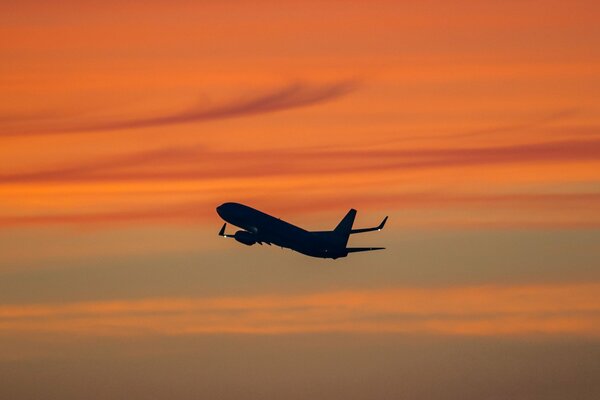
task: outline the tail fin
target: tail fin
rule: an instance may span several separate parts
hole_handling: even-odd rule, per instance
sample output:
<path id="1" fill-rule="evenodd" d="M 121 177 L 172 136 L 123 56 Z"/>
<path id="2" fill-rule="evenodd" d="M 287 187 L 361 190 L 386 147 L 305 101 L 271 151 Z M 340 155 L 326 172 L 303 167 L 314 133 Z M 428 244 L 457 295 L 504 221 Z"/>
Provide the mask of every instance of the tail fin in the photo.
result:
<path id="1" fill-rule="evenodd" d="M 345 233 L 343 234 L 349 233 L 352 229 L 353 224 L 356 216 L 357 211 L 355 209 L 351 209 L 335 228 L 334 231 L 337 233 Z"/>
<path id="2" fill-rule="evenodd" d="M 344 238 L 344 247 L 348 241 L 349 236 L 356 216 L 357 211 L 354 209 L 350 209 L 349 211 L 336 227 L 334 230 L 335 233 Z"/>

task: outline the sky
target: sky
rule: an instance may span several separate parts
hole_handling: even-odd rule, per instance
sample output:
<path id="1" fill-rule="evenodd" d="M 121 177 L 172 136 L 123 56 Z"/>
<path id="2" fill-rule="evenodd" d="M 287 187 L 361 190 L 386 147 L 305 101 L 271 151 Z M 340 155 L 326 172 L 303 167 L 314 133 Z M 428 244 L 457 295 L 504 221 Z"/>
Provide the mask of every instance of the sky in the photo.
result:
<path id="1" fill-rule="evenodd" d="M 600 145 L 600 5 L 593 1 L 300 1 L 236 0 L 227 2 L 151 0 L 142 4 L 67 0 L 56 4 L 28 0 L 0 3 L 0 398 L 85 398 L 352 399 L 391 398 L 444 399 L 596 399 L 600 397 Z M 222 223 L 214 208 L 226 201 L 241 202 L 310 230 L 332 229 L 351 207 L 358 209 L 356 227 L 374 226 L 390 215 L 383 232 L 352 236 L 350 246 L 384 246 L 387 250 L 335 260 L 315 259 L 275 247 L 246 246 L 216 236 Z"/>

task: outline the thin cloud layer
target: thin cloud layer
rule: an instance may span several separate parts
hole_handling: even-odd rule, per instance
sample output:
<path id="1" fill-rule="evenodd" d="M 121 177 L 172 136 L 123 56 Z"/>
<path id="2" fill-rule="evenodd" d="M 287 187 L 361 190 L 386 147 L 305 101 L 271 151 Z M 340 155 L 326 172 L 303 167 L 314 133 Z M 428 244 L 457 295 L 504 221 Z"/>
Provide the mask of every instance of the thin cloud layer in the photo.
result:
<path id="1" fill-rule="evenodd" d="M 297 150 L 279 150 L 275 158 L 272 150 L 232 151 L 216 150 L 201 146 L 166 148 L 112 157 L 33 171 L 0 175 L 0 187 L 13 194 L 6 201 L 15 202 L 21 195 L 26 197 L 27 204 L 32 204 L 27 193 L 39 193 L 39 199 L 48 196 L 45 206 L 30 206 L 20 213 L 6 212 L 0 215 L 0 226 L 9 226 L 70 224 L 74 225 L 153 222 L 182 223 L 203 223 L 214 216 L 214 205 L 227 196 L 265 206 L 272 206 L 272 211 L 280 211 L 283 203 L 290 213 L 339 209 L 340 201 L 332 202 L 330 194 L 314 194 L 310 200 L 303 198 L 300 205 L 289 199 L 266 200 L 238 189 L 259 178 L 269 180 L 271 187 L 294 189 L 308 181 L 317 190 L 316 178 L 340 176 L 349 183 L 354 173 L 400 174 L 410 171 L 426 170 L 446 174 L 445 169 L 460 167 L 483 169 L 488 166 L 506 166 L 510 168 L 532 165 L 576 165 L 582 162 L 597 163 L 600 159 L 600 139 L 582 139 L 482 147 L 369 149 L 301 148 Z M 497 194 L 488 188 L 472 193 L 446 188 L 433 188 L 426 192 L 404 190 L 382 193 L 373 189 L 378 186 L 367 178 L 358 178 L 353 183 L 363 185 L 365 194 L 354 193 L 351 183 L 342 186 L 344 204 L 363 208 L 384 206 L 390 209 L 433 209 L 445 211 L 447 215 L 436 220 L 442 226 L 471 227 L 530 227 L 589 228 L 598 226 L 598 194 L 591 185 L 567 191 L 504 190 Z M 98 203 L 94 193 L 102 193 L 109 186 L 129 185 L 127 192 L 117 190 L 111 198 L 139 193 L 136 207 L 128 200 L 107 205 Z M 77 209 L 59 204 L 57 193 L 69 195 L 71 189 L 60 189 L 61 185 L 77 189 L 82 195 L 83 205 Z M 497 213 L 477 216 L 477 209 L 486 207 L 513 212 L 510 216 Z M 459 209 L 471 209 L 470 217 L 466 219 L 452 214 Z M 160 197 L 159 192 L 168 193 L 169 188 L 180 197 Z"/>
<path id="2" fill-rule="evenodd" d="M 255 176 L 272 176 L 300 174 L 390 170 L 423 169 L 507 164 L 596 161 L 600 161 L 600 140 L 568 140 L 512 145 L 482 147 L 426 148 L 378 150 L 317 150 L 305 149 L 276 151 L 277 157 L 273 157 L 274 151 L 216 151 L 203 148 L 174 148 L 144 152 L 32 172 L 0 175 L 0 183 L 39 182 L 63 182 L 195 179 L 228 178 Z"/>
<path id="3" fill-rule="evenodd" d="M 493 286 L 419 289 L 409 288 L 331 292 L 318 294 L 201 298 L 173 298 L 35 305 L 0 306 L 0 332 L 26 332 L 42 334 L 51 332 L 92 335 L 177 335 L 226 333 L 249 334 L 277 334 L 331 332 L 418 333 L 452 335 L 480 335 L 485 336 L 550 334 L 598 337 L 600 333 L 600 299 L 597 295 L 600 285 L 594 284 L 577 284 L 522 286 Z"/>
<path id="4" fill-rule="evenodd" d="M 7 136 L 18 134 L 20 136 L 65 133 L 78 133 L 147 128 L 189 123 L 196 123 L 219 119 L 226 119 L 261 114 L 270 113 L 309 106 L 333 100 L 346 95 L 355 90 L 358 85 L 356 81 L 342 81 L 324 85 L 311 85 L 303 83 L 295 83 L 264 94 L 256 95 L 251 97 L 233 100 L 227 103 L 211 107 L 205 107 L 199 106 L 158 116 L 147 116 L 108 120 L 87 123 L 79 121 L 66 121 L 53 127 L 48 121 L 46 127 L 28 129 L 17 132 L 6 129 L 2 135 Z"/>

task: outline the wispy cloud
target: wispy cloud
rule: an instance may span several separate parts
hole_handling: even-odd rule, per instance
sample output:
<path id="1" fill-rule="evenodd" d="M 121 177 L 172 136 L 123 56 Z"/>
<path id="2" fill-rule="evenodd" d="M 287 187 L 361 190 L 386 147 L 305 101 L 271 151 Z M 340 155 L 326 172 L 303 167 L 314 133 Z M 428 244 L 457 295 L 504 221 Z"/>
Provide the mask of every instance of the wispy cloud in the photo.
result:
<path id="1" fill-rule="evenodd" d="M 143 335 L 150 334 L 173 335 L 216 333 L 273 334 L 324 332 L 419 333 L 453 335 L 519 335 L 546 334 L 600 336 L 600 299 L 597 295 L 600 284 L 564 284 L 528 286 L 491 286 L 417 289 L 411 288 L 398 288 L 364 291 L 347 291 L 300 295 L 285 295 L 203 298 L 169 298 L 57 304 L 0 306 L 0 332 L 31 332 L 36 333 L 59 332 L 70 334 L 103 335 Z"/>
<path id="2" fill-rule="evenodd" d="M 278 182 L 282 179 L 307 179 L 312 176 L 344 176 L 347 181 L 353 173 L 375 172 L 398 173 L 410 170 L 441 170 L 454 167 L 508 165 L 596 162 L 600 160 L 600 140 L 553 141 L 504 146 L 437 148 L 368 149 L 302 148 L 295 150 L 279 150 L 227 151 L 210 149 L 202 146 L 169 148 L 123 155 L 33 171 L 0 175 L 0 186 L 9 192 L 16 188 L 11 201 L 18 197 L 20 192 L 27 193 L 27 188 L 52 188 L 56 184 L 81 186 L 135 183 L 144 186 L 143 201 L 137 206 L 83 207 L 79 210 L 61 207 L 51 209 L 31 207 L 21 214 L 9 213 L 0 216 L 0 226 L 72 224 L 77 225 L 131 222 L 204 222 L 214 216 L 214 207 L 224 192 L 233 193 L 238 200 L 269 206 L 271 211 L 297 213 L 340 209 L 339 199 L 333 202 L 330 195 L 319 195 L 296 203 L 292 200 L 267 200 L 237 191 L 234 185 L 261 177 Z M 534 211 L 534 213 L 515 213 L 509 218 L 495 220 L 477 218 L 471 212 L 470 225 L 458 220 L 437 221 L 440 225 L 493 227 L 549 227 L 580 228 L 597 227 L 600 223 L 596 216 L 599 193 L 589 187 L 575 192 L 541 192 L 516 190 L 499 194 L 485 190 L 474 193 L 436 189 L 426 192 L 402 190 L 387 194 L 368 190 L 360 194 L 346 189 L 344 204 L 362 208 L 387 206 L 392 209 L 438 209 L 446 211 L 487 207 L 497 210 Z M 166 205 L 151 192 L 160 188 L 162 182 L 190 182 L 179 201 L 172 197 Z M 219 185 L 221 194 L 215 198 L 208 188 Z"/>
<path id="3" fill-rule="evenodd" d="M 0 183 L 33 182 L 66 182 L 195 179 L 268 176 L 320 173 L 391 170 L 424 169 L 507 164 L 600 161 L 600 139 L 541 142 L 514 145 L 479 147 L 417 148 L 407 148 L 384 150 L 355 149 L 341 150 L 330 149 L 322 150 L 307 149 L 291 150 L 219 151 L 202 148 L 175 148 L 150 151 L 36 171 L 23 173 L 0 174 Z"/>
<path id="4" fill-rule="evenodd" d="M 295 83 L 269 92 L 248 97 L 235 99 L 228 102 L 210 107 L 200 106 L 156 116 L 145 116 L 126 118 L 105 119 L 100 121 L 86 122 L 75 119 L 65 120 L 58 122 L 45 121 L 44 126 L 30 127 L 26 129 L 3 129 L 0 136 L 23 135 L 39 135 L 63 133 L 79 133 L 156 127 L 188 123 L 197 123 L 212 120 L 233 118 L 259 114 L 270 113 L 309 106 L 336 99 L 350 93 L 356 89 L 359 84 L 355 81 L 342 81 L 329 84 L 319 85 L 313 85 L 302 83 Z"/>

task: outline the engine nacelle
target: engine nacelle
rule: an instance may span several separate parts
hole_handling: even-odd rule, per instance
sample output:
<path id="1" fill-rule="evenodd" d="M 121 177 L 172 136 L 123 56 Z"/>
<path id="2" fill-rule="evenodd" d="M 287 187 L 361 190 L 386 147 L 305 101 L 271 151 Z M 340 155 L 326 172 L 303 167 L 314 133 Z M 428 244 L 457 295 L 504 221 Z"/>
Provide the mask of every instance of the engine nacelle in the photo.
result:
<path id="1" fill-rule="evenodd" d="M 235 240 L 246 245 L 250 246 L 256 243 L 257 241 L 255 235 L 251 233 L 246 231 L 240 230 L 241 231 L 237 231 L 234 235 Z"/>

